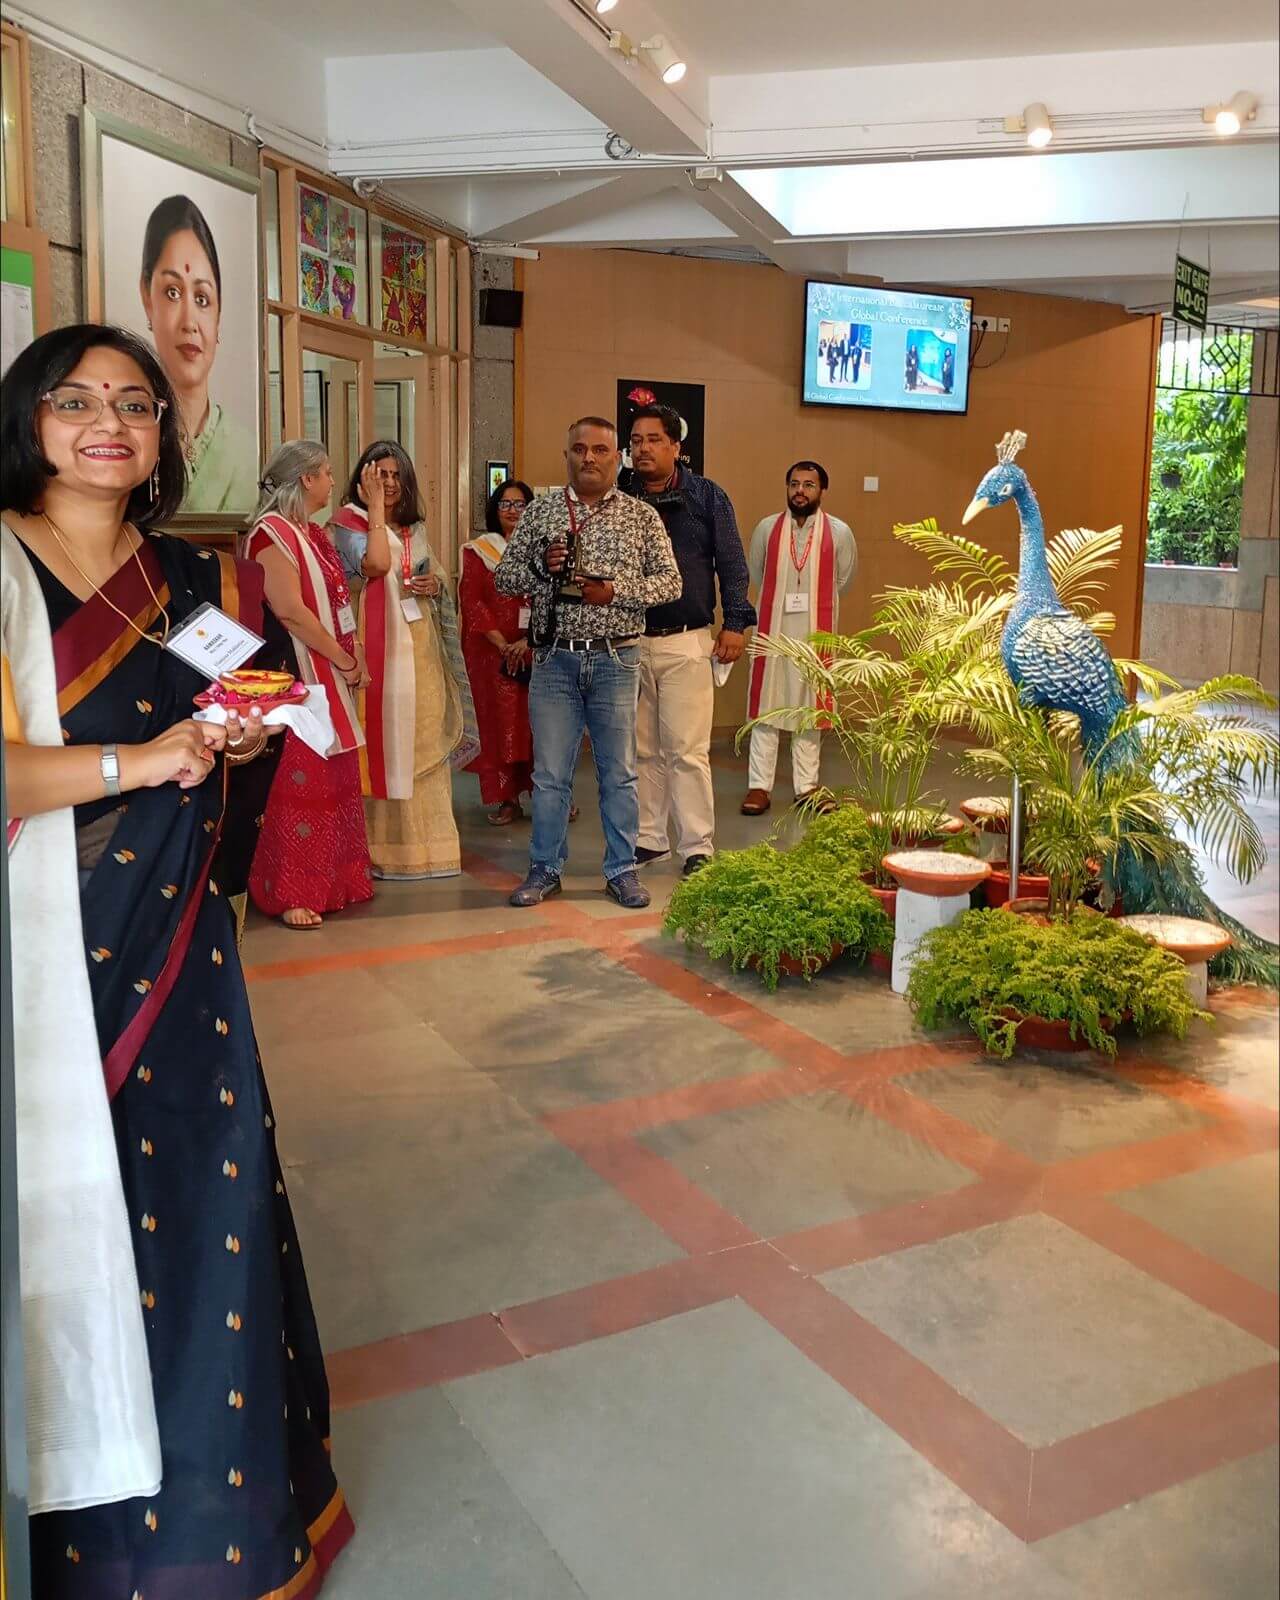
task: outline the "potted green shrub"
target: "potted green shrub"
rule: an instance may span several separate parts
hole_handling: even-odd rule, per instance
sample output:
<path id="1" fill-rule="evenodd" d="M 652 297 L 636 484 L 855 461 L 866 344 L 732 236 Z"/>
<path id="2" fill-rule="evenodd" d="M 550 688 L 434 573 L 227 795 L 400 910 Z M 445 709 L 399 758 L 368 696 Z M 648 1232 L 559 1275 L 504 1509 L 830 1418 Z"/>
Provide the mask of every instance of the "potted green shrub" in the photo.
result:
<path id="1" fill-rule="evenodd" d="M 874 952 L 887 952 L 892 944 L 892 925 L 860 878 L 857 861 L 838 866 L 822 846 L 782 853 L 765 843 L 741 851 L 717 853 L 702 871 L 676 885 L 667 909 L 663 931 L 704 950 L 714 959 L 727 960 L 734 969 L 754 968 L 771 991 L 784 973 L 809 979 L 841 954 L 863 962 Z"/>
<path id="2" fill-rule="evenodd" d="M 1007 1059 L 1017 1046 L 1115 1053 L 1114 1028 L 1130 1020 L 1139 1033 L 1163 1031 L 1182 1037 L 1193 1017 L 1204 1017 L 1187 996 L 1182 960 L 1116 921 L 1078 910 L 1066 917 L 1040 923 L 994 910 L 967 911 L 957 922 L 924 935 L 906 994 L 924 1027 L 936 1028 L 959 1023 L 971 1028 L 989 1054 Z"/>

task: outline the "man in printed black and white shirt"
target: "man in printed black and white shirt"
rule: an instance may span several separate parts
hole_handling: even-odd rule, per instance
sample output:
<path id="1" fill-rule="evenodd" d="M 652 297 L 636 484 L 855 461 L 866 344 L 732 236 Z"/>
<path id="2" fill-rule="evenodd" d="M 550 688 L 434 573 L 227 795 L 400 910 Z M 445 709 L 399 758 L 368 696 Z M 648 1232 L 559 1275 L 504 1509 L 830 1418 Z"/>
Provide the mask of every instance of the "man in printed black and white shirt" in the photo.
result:
<path id="1" fill-rule="evenodd" d="M 571 426 L 566 451 L 568 485 L 536 500 L 524 513 L 494 575 L 499 592 L 530 598 L 534 662 L 529 704 L 534 741 L 534 791 L 529 873 L 510 899 L 513 905 L 532 906 L 561 891 L 574 772 L 584 732 L 589 731 L 598 780 L 605 845 L 604 870 L 607 893 L 629 910 L 647 907 L 650 898 L 635 873 L 637 826 L 636 710 L 640 665 L 639 636 L 644 634 L 646 609 L 679 598 L 683 582 L 659 514 L 615 488 L 621 459 L 615 425 L 601 417 L 586 417 Z M 569 585 L 580 591 L 580 599 L 564 597 Z M 567 569 L 571 547 L 577 560 Z"/>

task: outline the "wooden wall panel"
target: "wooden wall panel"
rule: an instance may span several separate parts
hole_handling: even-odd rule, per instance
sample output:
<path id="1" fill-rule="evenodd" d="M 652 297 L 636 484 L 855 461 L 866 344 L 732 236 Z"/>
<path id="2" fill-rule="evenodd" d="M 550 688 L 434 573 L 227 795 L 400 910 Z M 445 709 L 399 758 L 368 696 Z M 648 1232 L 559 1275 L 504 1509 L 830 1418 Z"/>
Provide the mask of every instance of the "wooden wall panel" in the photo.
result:
<path id="1" fill-rule="evenodd" d="M 706 470 L 732 497 L 745 536 L 759 518 L 782 508 L 784 469 L 800 455 L 820 459 L 833 477 L 826 506 L 853 526 L 859 549 L 859 576 L 841 611 L 846 629 L 866 623 L 874 596 L 889 584 L 916 581 L 924 571 L 892 538 L 892 524 L 931 515 L 955 528 L 979 479 L 994 462 L 994 444 L 1009 428 L 1022 427 L 1030 437 L 1023 461 L 1040 498 L 1048 528 L 1125 526 L 1124 554 L 1108 602 L 1120 620 L 1112 646 L 1118 655 L 1135 653 L 1139 631 L 1141 553 L 1145 546 L 1146 469 L 1157 320 L 1094 303 L 983 290 L 976 293 L 978 310 L 1013 319 L 1009 337 L 988 336 L 972 379 L 967 417 L 835 412 L 799 404 L 804 282 L 776 269 L 621 251 L 547 251 L 523 268 L 524 316 L 521 338 L 519 474 L 532 483 L 563 482 L 564 426 L 584 412 L 613 416 L 618 377 L 704 383 L 706 387 Z M 1016 560 L 1017 518 L 1007 509 L 990 512 L 974 526 L 975 536 Z M 746 675 L 738 671 L 718 699 L 717 724 L 739 719 Z M 863 493 L 863 476 L 879 477 L 879 493 Z"/>

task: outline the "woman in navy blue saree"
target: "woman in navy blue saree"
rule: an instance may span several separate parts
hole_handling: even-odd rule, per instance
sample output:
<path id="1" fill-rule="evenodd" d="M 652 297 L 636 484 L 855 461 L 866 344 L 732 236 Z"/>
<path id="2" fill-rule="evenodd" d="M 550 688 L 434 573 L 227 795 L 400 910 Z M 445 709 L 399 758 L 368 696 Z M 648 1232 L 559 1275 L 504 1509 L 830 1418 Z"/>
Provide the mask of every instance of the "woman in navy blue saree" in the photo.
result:
<path id="1" fill-rule="evenodd" d="M 215 730 L 188 720 L 206 679 L 159 643 L 206 600 L 263 634 L 262 570 L 180 540 L 136 531 L 180 504 L 184 476 L 171 393 L 147 348 L 114 329 L 79 327 L 45 336 L 18 357 L 3 383 L 4 560 L 28 563 L 48 615 L 63 750 L 5 742 L 10 808 L 19 816 L 74 804 L 84 948 L 65 957 L 86 960 L 135 1258 L 160 1436 L 162 1481 L 157 1495 L 36 1515 L 30 1520 L 35 1593 L 50 1600 L 310 1600 L 353 1527 L 328 1460 L 329 1389 L 279 1158 L 227 896 L 216 860 L 239 766 L 267 747 L 260 724 Z M 114 533 L 107 512 L 113 487 L 119 511 Z M 23 906 L 14 904 L 15 938 L 21 938 Z M 13 679 L 20 716 L 25 686 Z"/>

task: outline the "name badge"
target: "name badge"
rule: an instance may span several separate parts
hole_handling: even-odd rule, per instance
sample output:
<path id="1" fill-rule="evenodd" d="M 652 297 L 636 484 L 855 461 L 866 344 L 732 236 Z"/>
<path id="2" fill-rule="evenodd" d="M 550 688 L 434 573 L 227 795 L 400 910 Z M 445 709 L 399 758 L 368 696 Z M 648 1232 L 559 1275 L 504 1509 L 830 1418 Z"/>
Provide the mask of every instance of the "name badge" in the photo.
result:
<path id="1" fill-rule="evenodd" d="M 401 597 L 400 606 L 405 620 L 413 622 L 421 619 L 423 614 L 416 597 L 410 596 Z"/>
<path id="2" fill-rule="evenodd" d="M 531 622 L 531 607 L 527 605 L 519 607 L 518 618 L 518 630 L 527 630 Z"/>
<path id="3" fill-rule="evenodd" d="M 338 634 L 350 634 L 356 632 L 356 616 L 352 606 L 349 602 L 338 609 L 336 623 Z"/>
<path id="4" fill-rule="evenodd" d="M 237 669 L 253 657 L 266 641 L 210 602 L 200 606 L 179 626 L 170 633 L 165 648 L 211 681 L 223 674 Z"/>
<path id="5" fill-rule="evenodd" d="M 808 613 L 811 608 L 808 593 L 787 593 L 785 597 L 784 608 L 786 614 Z"/>

